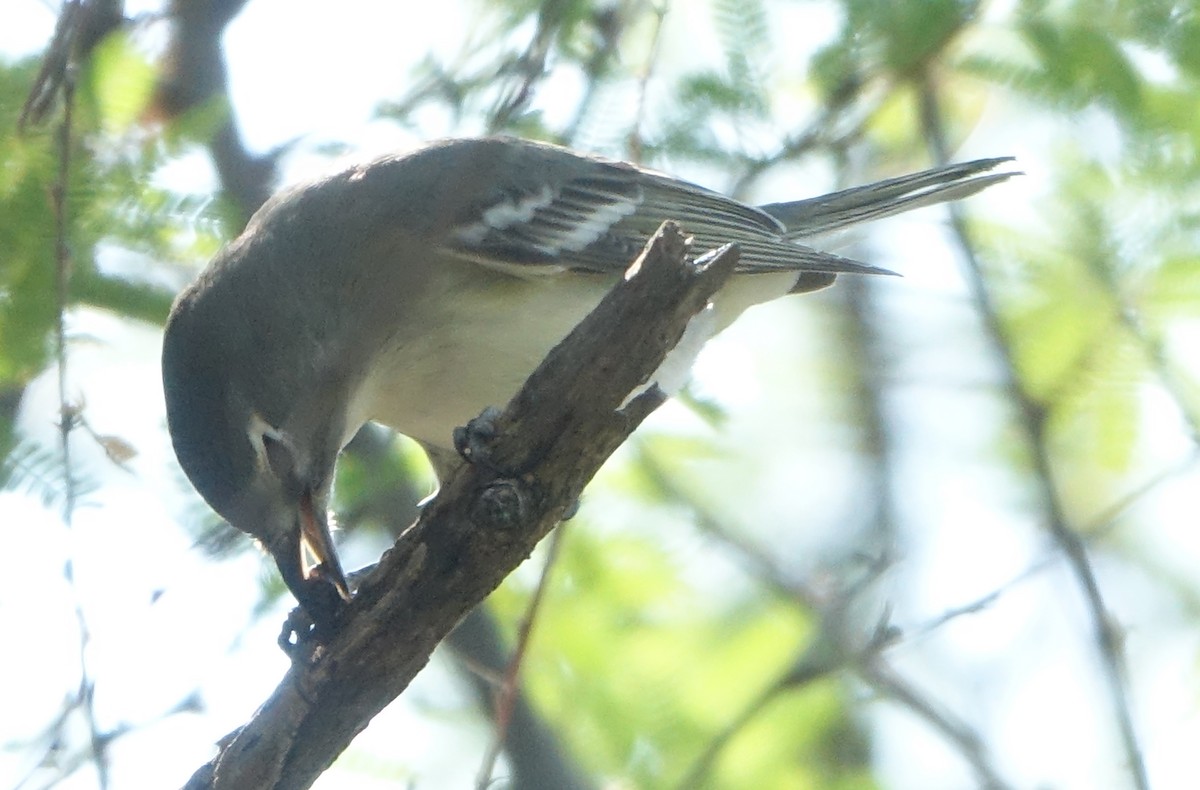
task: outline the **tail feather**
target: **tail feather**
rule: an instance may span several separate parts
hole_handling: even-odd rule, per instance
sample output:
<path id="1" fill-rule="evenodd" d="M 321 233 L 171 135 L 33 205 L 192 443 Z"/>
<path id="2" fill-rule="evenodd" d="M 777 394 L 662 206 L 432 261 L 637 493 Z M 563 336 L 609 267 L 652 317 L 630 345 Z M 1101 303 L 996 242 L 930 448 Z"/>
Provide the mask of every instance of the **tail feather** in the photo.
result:
<path id="1" fill-rule="evenodd" d="M 949 165 L 805 200 L 764 205 L 760 209 L 780 221 L 787 228 L 786 239 L 799 240 L 838 231 L 859 223 L 879 219 L 918 208 L 971 196 L 1018 173 L 986 173 L 999 165 L 1011 161 L 1013 157 L 1001 157 Z"/>
<path id="2" fill-rule="evenodd" d="M 785 271 L 882 275 L 897 275 L 894 271 L 814 248 L 781 240 L 737 240 L 740 255 L 737 270 L 749 273 L 765 273 Z"/>

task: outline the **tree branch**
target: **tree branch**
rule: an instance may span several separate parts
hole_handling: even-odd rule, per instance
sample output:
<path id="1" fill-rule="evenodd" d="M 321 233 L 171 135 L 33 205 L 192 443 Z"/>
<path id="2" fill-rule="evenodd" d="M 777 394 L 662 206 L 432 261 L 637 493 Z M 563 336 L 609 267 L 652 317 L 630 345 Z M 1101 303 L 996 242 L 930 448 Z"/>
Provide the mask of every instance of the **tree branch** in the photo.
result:
<path id="1" fill-rule="evenodd" d="M 572 507 L 601 464 L 666 397 L 654 386 L 639 392 L 680 337 L 690 319 L 703 308 L 733 270 L 738 254 L 729 247 L 695 265 L 686 259 L 686 240 L 675 223 L 665 223 L 636 263 L 594 311 L 551 353 L 485 434 L 476 430 L 475 462 L 463 466 L 382 559 L 349 606 L 333 639 L 296 661 L 275 692 L 248 724 L 223 739 L 218 756 L 194 774 L 187 788 L 302 788 L 310 786 L 378 712 L 407 687 L 440 641 L 521 562 Z"/>
<path id="2" fill-rule="evenodd" d="M 226 67 L 221 48 L 221 39 L 227 27 L 249 0 L 172 0 L 169 7 L 171 34 L 166 53 L 162 61 L 154 98 L 148 116 L 174 121 L 192 110 L 217 107 L 224 115 L 207 142 L 225 194 L 239 209 L 243 223 L 269 198 L 276 175 L 274 154 L 256 157 L 247 150 L 234 119 L 232 105 L 229 97 Z"/>

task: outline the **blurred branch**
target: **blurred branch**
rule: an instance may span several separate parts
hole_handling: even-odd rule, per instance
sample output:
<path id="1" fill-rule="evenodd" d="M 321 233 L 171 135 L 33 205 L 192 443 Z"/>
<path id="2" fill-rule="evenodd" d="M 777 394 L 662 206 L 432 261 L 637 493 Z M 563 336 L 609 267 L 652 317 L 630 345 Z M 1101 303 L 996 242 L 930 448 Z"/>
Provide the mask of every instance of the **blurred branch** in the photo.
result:
<path id="1" fill-rule="evenodd" d="M 1159 486 L 1171 479 L 1181 475 L 1200 464 L 1200 447 L 1196 447 L 1189 455 L 1173 465 L 1161 470 L 1107 506 L 1104 510 L 1082 525 L 1081 532 L 1088 535 L 1106 534 L 1114 528 L 1119 517 Z"/>
<path id="2" fill-rule="evenodd" d="M 867 584 L 875 578 L 874 574 L 862 582 L 848 585 L 820 609 L 820 628 L 790 668 L 753 699 L 713 737 L 676 787 L 683 790 L 702 786 L 724 748 L 779 696 L 790 691 L 798 690 L 860 662 L 891 644 L 896 635 L 892 628 L 877 628 L 864 644 L 858 642 L 858 629 L 850 624 L 851 605 Z"/>
<path id="3" fill-rule="evenodd" d="M 221 48 L 221 39 L 227 26 L 242 9 L 248 0 L 172 0 L 168 14 L 171 24 L 170 39 L 162 63 L 149 116 L 172 121 L 193 110 L 212 107 L 222 108 L 223 116 L 219 126 L 207 142 L 224 191 L 238 208 L 244 222 L 268 199 L 275 177 L 276 153 L 258 157 L 249 154 L 234 120 L 232 104 L 229 97 L 227 74 Z"/>
<path id="4" fill-rule="evenodd" d="M 880 326 L 881 308 L 876 297 L 878 285 L 860 277 L 845 277 L 837 290 L 843 297 L 841 301 L 846 315 L 843 350 L 851 357 L 853 385 L 848 401 L 856 406 L 867 468 L 863 483 L 866 489 L 864 499 L 870 503 L 871 511 L 867 516 L 870 525 L 872 550 L 885 557 L 891 557 L 895 550 L 897 514 L 893 487 L 896 451 L 892 425 L 885 415 L 884 406 L 885 390 L 891 374 L 891 362 L 894 357 L 883 345 L 889 333 Z"/>
<path id="5" fill-rule="evenodd" d="M 772 701 L 791 688 L 800 688 L 831 673 L 836 667 L 813 667 L 811 672 L 805 677 L 790 681 L 791 675 L 784 676 L 776 680 L 753 699 L 709 741 L 704 750 L 691 765 L 681 780 L 675 785 L 678 790 L 692 790 L 692 788 L 703 787 L 721 753 L 731 741 L 767 708 Z"/>
<path id="6" fill-rule="evenodd" d="M 71 219 L 68 213 L 68 197 L 70 190 L 74 125 L 76 62 L 66 61 L 54 90 L 61 93 L 63 112 L 57 133 L 58 172 L 50 194 L 54 219 L 54 258 L 56 277 L 55 355 L 57 364 L 56 378 L 59 413 L 59 445 L 64 499 L 62 517 L 67 530 L 73 529 L 79 491 L 71 447 L 71 435 L 79 423 L 82 406 L 68 396 L 68 343 L 66 317 L 69 306 L 72 263 L 68 240 Z M 90 759 L 95 764 L 99 788 L 106 790 L 110 782 L 108 748 L 113 734 L 102 732 L 95 711 L 95 683 L 88 659 L 91 639 L 91 631 L 76 578 L 76 557 L 73 549 L 68 549 L 62 572 L 72 593 L 73 607 L 79 635 L 79 681 L 72 705 L 81 711 L 90 739 Z M 63 18 L 75 14 L 70 8 L 64 8 Z M 60 17 L 60 32 L 65 25 Z"/>
<path id="7" fill-rule="evenodd" d="M 650 52 L 638 75 L 637 107 L 631 128 L 627 136 L 626 151 L 627 159 L 634 163 L 642 163 L 644 144 L 642 129 L 644 124 L 648 93 L 648 87 L 658 61 L 663 24 L 669 9 L 669 0 L 662 0 L 661 5 L 656 6 L 653 11 L 655 15 Z"/>
<path id="8" fill-rule="evenodd" d="M 515 687 L 509 724 L 504 733 L 504 747 L 511 773 L 508 783 L 513 788 L 552 788 L 556 790 L 589 790 L 595 786 L 570 758 L 556 731 L 541 718 L 529 699 L 520 687 Z M 511 659 L 495 618 L 485 604 L 472 610 L 445 639 L 443 644 L 455 653 L 468 672 L 468 677 L 482 706 L 496 716 L 496 687 Z"/>
<path id="9" fill-rule="evenodd" d="M 694 527 L 736 554 L 746 567 L 749 574 L 776 593 L 786 598 L 799 601 L 812 610 L 820 607 L 821 595 L 799 580 L 791 578 L 780 568 L 771 554 L 738 533 L 676 483 L 672 477 L 654 455 L 639 445 L 638 460 L 639 471 L 646 485 L 653 487 L 661 500 L 680 504 L 687 508 Z"/>
<path id="10" fill-rule="evenodd" d="M 883 565 L 870 574 L 840 591 L 819 610 L 820 628 L 790 669 L 765 689 L 714 736 L 677 786 L 681 790 L 701 786 L 724 748 L 779 696 L 844 671 L 851 672 L 883 697 L 905 707 L 929 723 L 955 747 L 974 771 L 980 788 L 1003 790 L 1008 787 L 992 764 L 980 738 L 967 724 L 937 705 L 931 698 L 921 694 L 888 667 L 883 656 L 884 652 L 901 641 L 901 632 L 882 619 L 865 637 L 852 614 L 853 605 L 864 589 L 874 582 Z"/>
<path id="11" fill-rule="evenodd" d="M 700 266 L 686 262 L 684 239 L 676 225 L 666 222 L 631 272 L 549 356 L 499 417 L 487 415 L 488 430 L 468 428 L 468 443 L 477 462 L 464 465 L 382 559 L 377 570 L 360 586 L 332 640 L 295 659 L 292 669 L 250 722 L 224 739 L 218 757 L 195 773 L 188 788 L 302 788 L 310 786 L 372 718 L 408 685 L 442 638 L 516 567 L 572 506 L 599 466 L 665 397 L 655 386 L 628 400 L 653 373 L 686 326 L 730 275 L 738 255 L 728 247 Z"/>
<path id="12" fill-rule="evenodd" d="M 883 697 L 903 706 L 929 724 L 948 741 L 955 745 L 958 752 L 963 755 L 975 773 L 976 786 L 984 790 L 1003 790 L 1009 787 L 1000 777 L 990 762 L 983 744 L 977 733 L 966 723 L 948 711 L 934 704 L 930 697 L 920 692 L 891 669 L 879 655 L 872 655 L 858 665 L 858 677 Z"/>
<path id="13" fill-rule="evenodd" d="M 516 78 L 508 86 L 507 92 L 500 97 L 488 120 L 487 128 L 489 134 L 499 133 L 510 127 L 516 118 L 528 107 L 534 96 L 537 86 L 547 75 L 546 61 L 555 39 L 560 33 L 570 11 L 570 0 L 544 0 L 538 5 L 537 24 L 534 34 L 523 53 L 503 70 L 509 72 Z"/>
<path id="14" fill-rule="evenodd" d="M 1032 563 L 1006 582 L 972 601 L 948 609 L 931 620 L 909 631 L 912 636 L 923 636 L 932 633 L 955 619 L 983 612 L 999 600 L 1006 592 L 1056 564 L 1057 555 L 1045 557 Z"/>
<path id="15" fill-rule="evenodd" d="M 123 23 L 123 4 L 117 0 L 70 0 L 61 6 L 53 35 L 43 54 L 39 71 L 30 88 L 17 121 L 18 134 L 46 121 L 58 106 L 62 113 L 56 133 L 57 172 L 49 191 L 53 220 L 53 248 L 55 316 L 53 333 L 59 420 L 58 425 L 59 461 L 61 465 L 62 519 L 67 529 L 72 530 L 81 492 L 71 448 L 72 432 L 83 423 L 82 405 L 69 396 L 67 313 L 72 302 L 74 282 L 72 260 L 70 198 L 75 133 L 76 77 L 97 43 Z M 75 549 L 68 548 L 62 571 L 70 592 L 79 641 L 79 676 L 76 690 L 48 733 L 46 755 L 37 767 L 53 765 L 58 775 L 49 781 L 54 785 L 90 761 L 95 767 L 97 784 L 103 790 L 110 786 L 108 747 L 125 729 L 102 731 L 95 711 L 95 678 L 89 663 L 91 629 L 77 582 Z M 88 732 L 88 748 L 61 758 L 58 747 L 71 741 L 66 735 L 72 713 L 79 711 Z M 5 402 L 5 450 L 11 452 L 16 447 L 9 432 L 18 400 Z M 32 772 L 21 784 L 33 779 Z M 7 455 L 4 467 L 13 459 Z"/>
<path id="16" fill-rule="evenodd" d="M 874 508 L 871 519 L 874 541 L 887 557 L 894 549 L 896 534 L 896 504 L 892 486 L 895 473 L 895 448 L 891 426 L 884 413 L 884 391 L 890 376 L 890 360 L 894 357 L 883 346 L 890 334 L 879 325 L 880 307 L 876 299 L 878 285 L 865 278 L 845 278 L 841 291 L 848 316 L 848 344 L 855 354 L 856 387 L 851 400 L 858 405 L 869 464 L 870 499 Z M 932 696 L 918 692 L 915 687 L 888 666 L 881 650 L 863 652 L 854 664 L 856 676 L 883 697 L 905 708 L 934 727 L 955 749 L 973 769 L 978 787 L 988 790 L 1000 790 L 1007 787 L 992 764 L 980 737 L 968 724 L 937 704 Z M 1036 565 L 1013 582 L 972 603 L 948 611 L 932 623 L 921 628 L 919 633 L 927 633 L 960 616 L 976 613 L 990 606 L 1008 587 L 1034 573 Z"/>
<path id="17" fill-rule="evenodd" d="M 532 633 L 532 629 L 548 586 L 551 571 L 556 563 L 566 526 L 565 521 L 553 530 L 539 580 L 520 623 L 515 646 L 502 674 L 495 677 L 499 682 L 492 690 L 494 731 L 493 738 L 479 770 L 476 783 L 477 790 L 486 790 L 491 785 L 496 763 L 502 748 L 509 740 L 509 731 L 514 718 L 520 690 L 519 675 Z"/>
<path id="18" fill-rule="evenodd" d="M 968 725 L 917 693 L 883 663 L 883 651 L 901 642 L 905 635 L 884 620 L 878 623 L 864 640 L 861 625 L 852 615 L 854 603 L 888 566 L 887 559 L 877 559 L 863 577 L 844 586 L 832 596 L 820 593 L 802 581 L 786 578 L 769 554 L 742 538 L 680 488 L 650 454 L 643 452 L 640 457 L 644 478 L 654 485 L 664 499 L 686 505 L 697 528 L 714 538 L 743 558 L 756 580 L 813 611 L 819 616 L 821 627 L 790 670 L 765 689 L 715 734 L 678 784 L 680 790 L 701 786 L 723 749 L 778 696 L 847 669 L 881 694 L 933 724 L 961 753 L 983 786 L 991 790 L 1007 787 L 989 759 L 978 735 Z M 983 610 L 999 597 L 1003 591 L 1045 567 L 1046 562 L 1029 569 L 1018 578 L 978 600 L 945 613 L 933 622 L 912 630 L 915 635 L 924 635 L 956 618 Z"/>
<path id="19" fill-rule="evenodd" d="M 1002 372 L 1007 396 L 1016 407 L 1033 466 L 1033 478 L 1038 490 L 1040 504 L 1050 535 L 1063 554 L 1079 586 L 1092 621 L 1099 653 L 1132 779 L 1139 790 L 1149 790 L 1149 783 L 1128 697 L 1128 676 L 1120 628 L 1108 612 L 1084 542 L 1069 524 L 1055 484 L 1055 478 L 1048 447 L 1046 411 L 1023 387 L 1010 342 L 969 235 L 962 211 L 952 203 L 949 207 L 954 238 L 967 270 L 967 279 L 978 311 Z M 938 164 L 948 161 L 948 148 L 937 89 L 927 75 L 919 84 L 922 128 L 929 146 Z"/>
<path id="20" fill-rule="evenodd" d="M 583 68 L 587 80 L 582 95 L 570 120 L 566 125 L 560 137 L 561 143 L 569 147 L 575 144 L 581 127 L 593 105 L 601 84 L 618 55 L 618 46 L 622 40 L 622 35 L 625 31 L 625 9 L 619 5 L 609 8 L 593 8 L 593 22 L 596 32 L 600 39 L 600 44 L 587 61 Z"/>
<path id="21" fill-rule="evenodd" d="M 100 40 L 123 23 L 123 3 L 118 0 L 67 0 L 60 9 L 54 33 L 43 55 L 39 70 L 20 113 L 17 125 L 18 133 L 44 122 L 50 114 L 57 100 L 61 98 L 65 107 L 72 99 L 74 72 Z"/>
<path id="22" fill-rule="evenodd" d="M 56 292 L 55 351 L 57 366 L 57 391 L 59 402 L 59 438 L 64 477 L 65 500 L 63 517 L 67 527 L 71 526 L 76 508 L 77 493 L 70 444 L 70 435 L 77 422 L 79 407 L 68 398 L 66 314 L 69 308 L 69 299 L 71 275 L 71 257 L 68 244 L 69 226 L 67 203 L 71 170 L 71 153 L 73 141 L 74 83 L 74 67 L 69 66 L 63 76 L 61 87 L 64 111 L 57 135 L 58 171 L 56 181 L 51 189 L 51 200 L 55 225 L 54 232 L 54 251 Z M 71 566 L 69 561 L 67 567 L 68 580 L 73 582 Z"/>
<path id="23" fill-rule="evenodd" d="M 884 414 L 884 390 L 890 373 L 889 362 L 893 356 L 882 346 L 889 334 L 879 326 L 880 307 L 875 299 L 878 286 L 864 278 L 845 278 L 847 282 L 843 284 L 844 302 L 849 318 L 849 345 L 856 353 L 857 384 L 852 401 L 859 405 L 869 463 L 870 500 L 875 508 L 871 519 L 874 540 L 886 556 L 892 553 L 895 544 L 896 512 L 892 484 L 895 472 L 895 448 L 890 424 Z M 880 650 L 863 652 L 854 663 L 856 676 L 883 697 L 905 708 L 934 727 L 955 749 L 973 769 L 978 787 L 988 790 L 1000 790 L 1007 787 L 992 764 L 980 737 L 968 724 L 937 704 L 932 696 L 918 692 L 914 686 L 890 668 Z M 927 633 L 960 616 L 976 613 L 990 606 L 1010 585 L 1005 586 L 976 601 L 949 611 L 920 631 Z"/>

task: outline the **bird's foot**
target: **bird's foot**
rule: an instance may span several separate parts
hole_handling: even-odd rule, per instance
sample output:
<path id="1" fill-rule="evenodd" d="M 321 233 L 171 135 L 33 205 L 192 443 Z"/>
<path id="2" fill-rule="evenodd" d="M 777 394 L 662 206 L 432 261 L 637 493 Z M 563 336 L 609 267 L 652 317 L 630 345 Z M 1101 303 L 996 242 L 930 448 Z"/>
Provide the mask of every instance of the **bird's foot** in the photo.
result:
<path id="1" fill-rule="evenodd" d="M 309 571 L 302 590 L 295 590 L 301 605 L 292 610 L 285 622 L 278 638 L 279 647 L 295 661 L 308 658 L 316 647 L 328 643 L 338 631 L 340 617 L 347 605 L 334 584 L 323 573 L 323 566 L 319 565 Z"/>
<path id="2" fill-rule="evenodd" d="M 276 642 L 282 651 L 295 663 L 305 663 L 315 648 L 317 643 L 314 635 L 315 627 L 311 618 L 302 606 L 297 606 L 291 610 L 284 622 Z"/>
<path id="3" fill-rule="evenodd" d="M 459 455 L 469 463 L 483 468 L 497 476 L 512 477 L 511 473 L 505 473 L 491 458 L 491 443 L 498 434 L 496 422 L 502 413 L 497 407 L 487 407 L 480 415 L 470 420 L 466 426 L 455 428 L 453 435 L 455 448 Z M 562 517 L 564 521 L 573 518 L 578 511 L 580 503 L 577 498 L 567 508 Z M 495 502 L 488 502 L 488 510 L 495 509 Z M 506 497 L 496 496 L 495 501 L 504 501 Z"/>
<path id="4" fill-rule="evenodd" d="M 454 446 L 459 455 L 469 463 L 483 467 L 494 472 L 498 471 L 490 459 L 490 443 L 496 438 L 497 432 L 496 421 L 502 413 L 497 407 L 489 406 L 478 416 L 469 420 L 466 426 L 455 428 L 453 435 Z"/>

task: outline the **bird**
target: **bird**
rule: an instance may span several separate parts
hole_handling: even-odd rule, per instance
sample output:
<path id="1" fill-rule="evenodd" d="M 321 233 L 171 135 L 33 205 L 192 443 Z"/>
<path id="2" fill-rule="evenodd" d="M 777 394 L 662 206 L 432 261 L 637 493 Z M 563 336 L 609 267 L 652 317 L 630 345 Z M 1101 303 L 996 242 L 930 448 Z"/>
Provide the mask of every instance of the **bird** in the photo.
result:
<path id="1" fill-rule="evenodd" d="M 506 404 L 542 359 L 606 294 L 664 220 L 675 220 L 689 236 L 696 255 L 735 242 L 741 252 L 736 272 L 712 301 L 717 332 L 754 304 L 830 286 L 839 274 L 881 274 L 887 271 L 812 246 L 851 226 L 928 205 L 966 198 L 1015 174 L 994 171 L 1008 156 L 949 165 L 804 200 L 753 206 L 663 173 L 545 143 L 506 137 L 445 139 L 406 153 L 388 155 L 282 192 L 266 202 L 175 301 L 164 329 L 161 362 L 168 428 L 179 465 L 201 496 L 222 518 L 253 537 L 271 554 L 287 586 L 313 620 L 328 623 L 351 593 L 331 536 L 328 512 L 336 462 L 342 448 L 366 422 L 376 421 L 419 442 L 442 481 L 464 462 L 455 447 L 453 431 L 488 407 Z"/>

